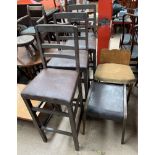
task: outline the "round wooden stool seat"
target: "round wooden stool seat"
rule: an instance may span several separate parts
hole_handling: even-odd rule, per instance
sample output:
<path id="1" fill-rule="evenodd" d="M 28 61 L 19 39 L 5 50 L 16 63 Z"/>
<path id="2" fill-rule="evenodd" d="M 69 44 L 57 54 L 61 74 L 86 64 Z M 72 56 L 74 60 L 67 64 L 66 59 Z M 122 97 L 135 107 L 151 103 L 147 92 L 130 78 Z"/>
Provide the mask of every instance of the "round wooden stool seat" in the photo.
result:
<path id="1" fill-rule="evenodd" d="M 36 47 L 33 43 L 35 39 L 34 36 L 30 35 L 20 35 L 22 36 L 18 36 L 17 39 L 17 47 L 23 47 L 24 46 L 26 48 L 29 53 L 31 57 L 35 57 L 36 55 L 37 48 Z M 33 47 L 33 51 L 32 49 Z"/>
<path id="2" fill-rule="evenodd" d="M 17 46 L 20 47 L 31 44 L 31 42 L 32 44 L 34 40 L 34 36 L 30 35 L 21 35 L 23 36 L 18 36 L 17 39 Z"/>

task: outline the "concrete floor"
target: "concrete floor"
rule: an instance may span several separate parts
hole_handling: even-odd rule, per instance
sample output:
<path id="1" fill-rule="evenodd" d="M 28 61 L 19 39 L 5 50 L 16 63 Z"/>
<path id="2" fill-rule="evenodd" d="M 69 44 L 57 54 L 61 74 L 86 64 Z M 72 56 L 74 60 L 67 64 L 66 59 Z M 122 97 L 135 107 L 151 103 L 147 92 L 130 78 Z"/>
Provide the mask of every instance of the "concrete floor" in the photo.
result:
<path id="1" fill-rule="evenodd" d="M 132 92 L 131 97 L 129 102 L 127 127 L 126 131 L 125 140 L 126 144 L 121 145 L 121 133 L 122 125 L 121 123 L 107 120 L 87 118 L 86 130 L 86 134 L 82 135 L 80 131 L 79 136 L 80 151 L 75 151 L 72 137 L 69 137 L 64 135 L 49 133 L 47 133 L 48 138 L 48 142 L 46 143 L 43 142 L 37 130 L 34 128 L 33 123 L 20 120 L 18 120 L 17 131 L 17 144 L 18 148 L 17 149 L 18 155 L 136 155 L 138 154 L 137 125 L 137 114 L 138 100 L 137 93 L 138 91 L 136 86 Z M 56 116 L 51 119 L 49 123 L 52 127 L 56 127 L 60 129 L 64 129 L 70 132 L 70 127 L 68 119 Z M 119 35 L 114 35 L 111 39 L 110 49 L 114 48 L 117 49 L 119 45 Z"/>

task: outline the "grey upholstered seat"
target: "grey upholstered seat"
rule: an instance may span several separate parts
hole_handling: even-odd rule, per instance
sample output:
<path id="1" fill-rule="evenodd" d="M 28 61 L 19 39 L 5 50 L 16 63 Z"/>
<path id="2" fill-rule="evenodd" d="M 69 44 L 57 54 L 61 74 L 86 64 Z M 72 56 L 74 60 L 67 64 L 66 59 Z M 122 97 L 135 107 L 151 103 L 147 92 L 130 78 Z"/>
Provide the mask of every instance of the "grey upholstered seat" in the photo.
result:
<path id="1" fill-rule="evenodd" d="M 90 116 L 114 120 L 122 120 L 124 116 L 123 113 L 123 86 L 121 85 L 106 84 L 102 84 L 97 82 L 94 82 L 90 91 L 90 95 L 88 99 L 87 115 Z"/>
<path id="2" fill-rule="evenodd" d="M 88 39 L 88 50 L 96 50 L 96 39 L 92 39 L 94 38 L 90 39 L 92 38 Z M 79 49 L 86 49 L 86 47 L 85 40 L 79 40 Z M 74 44 L 74 40 L 70 40 L 66 42 L 66 45 L 73 45 Z"/>
<path id="3" fill-rule="evenodd" d="M 63 70 L 59 69 L 54 69 L 48 68 L 43 70 L 42 70 L 40 74 L 33 79 L 29 84 L 22 92 L 22 96 L 26 97 L 24 98 L 29 98 L 37 100 L 42 100 L 44 97 L 44 100 L 56 103 L 60 103 L 60 101 L 68 103 L 71 102 L 76 84 L 77 78 L 78 80 L 78 75 L 76 71 Z"/>
<path id="4" fill-rule="evenodd" d="M 20 32 L 21 35 L 26 35 L 27 34 L 31 35 L 35 35 L 35 31 L 34 26 L 31 26 L 27 28 Z"/>

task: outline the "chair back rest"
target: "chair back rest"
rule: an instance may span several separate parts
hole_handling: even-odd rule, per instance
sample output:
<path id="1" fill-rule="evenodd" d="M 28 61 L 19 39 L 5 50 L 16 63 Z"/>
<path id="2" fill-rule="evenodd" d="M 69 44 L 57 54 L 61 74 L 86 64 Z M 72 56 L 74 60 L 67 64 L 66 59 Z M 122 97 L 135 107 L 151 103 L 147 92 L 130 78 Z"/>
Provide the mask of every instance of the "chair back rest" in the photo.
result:
<path id="1" fill-rule="evenodd" d="M 130 31 L 129 33 L 132 33 L 132 30 L 135 25 L 138 25 L 138 16 L 133 14 L 127 13 L 123 16 L 123 35 L 125 33 L 126 21 L 128 19 L 131 21 L 130 28 L 129 32 Z"/>
<path id="2" fill-rule="evenodd" d="M 28 14 L 30 18 L 30 22 L 32 26 L 33 26 L 37 25 L 36 21 L 42 17 L 44 22 L 42 23 L 47 23 L 47 19 L 45 9 L 44 11 L 44 6 L 41 4 L 29 4 L 31 5 L 27 5 L 27 14 Z"/>
<path id="3" fill-rule="evenodd" d="M 129 34 L 131 34 L 130 41 L 132 41 L 133 31 L 135 25 L 138 25 L 138 16 L 133 14 L 128 13 L 124 15 L 123 18 L 123 23 L 122 27 L 123 25 L 122 34 L 121 44 L 123 44 L 125 38 L 126 30 L 125 32 L 126 26 L 126 21 L 127 19 L 131 20 L 130 29 L 129 30 Z"/>
<path id="4" fill-rule="evenodd" d="M 52 57 L 63 58 L 71 59 L 75 60 L 75 63 L 76 69 L 79 73 L 79 53 L 78 38 L 78 34 L 77 27 L 72 25 L 67 25 L 49 24 L 39 24 L 35 26 L 37 38 L 37 41 L 41 57 L 43 65 L 43 68 L 47 68 L 47 63 L 46 58 Z M 56 33 L 59 35 L 60 33 L 60 39 L 62 33 L 69 33 L 73 35 L 74 37 L 74 45 L 65 45 L 64 42 L 58 42 L 58 41 L 53 43 L 49 42 L 45 42 L 44 38 L 42 36 L 43 33 Z M 64 52 L 65 50 L 74 52 L 72 56 L 70 55 L 63 54 L 63 50 Z M 47 51 L 47 49 L 52 49 L 49 51 Z M 67 35 L 65 39 L 67 39 L 68 36 Z M 64 37 L 63 35 L 62 37 Z"/>
<path id="5" fill-rule="evenodd" d="M 120 49 L 122 50 L 114 49 L 111 50 L 107 49 L 101 49 L 101 54 L 100 61 L 101 65 L 103 63 L 114 63 L 118 64 L 129 65 L 130 61 L 131 54 L 129 50 Z"/>
<path id="6" fill-rule="evenodd" d="M 81 13 L 67 12 L 63 12 L 61 13 L 56 13 L 53 15 L 54 23 L 56 24 L 71 25 L 76 25 L 77 27 L 79 36 L 78 37 L 79 40 L 85 40 L 86 51 L 87 49 L 88 51 L 88 18 L 87 13 Z M 67 36 L 71 39 L 69 40 L 74 40 L 74 37 L 70 35 L 71 36 Z M 59 40 L 64 38 L 57 38 Z M 58 21 L 61 20 L 61 23 Z M 65 38 L 64 39 L 65 41 Z"/>
<path id="7" fill-rule="evenodd" d="M 95 33 L 96 31 L 96 5 L 94 4 L 76 4 L 78 5 L 74 4 L 73 5 L 69 5 L 68 7 L 68 11 L 71 12 L 86 12 L 88 15 L 88 28 L 93 29 Z"/>

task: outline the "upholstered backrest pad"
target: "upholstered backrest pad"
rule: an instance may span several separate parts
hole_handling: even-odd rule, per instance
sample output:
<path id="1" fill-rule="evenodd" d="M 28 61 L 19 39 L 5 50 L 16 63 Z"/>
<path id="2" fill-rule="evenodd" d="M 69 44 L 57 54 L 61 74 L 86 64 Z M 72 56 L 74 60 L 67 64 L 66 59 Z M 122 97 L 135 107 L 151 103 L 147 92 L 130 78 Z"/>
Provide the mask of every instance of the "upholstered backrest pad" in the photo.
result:
<path id="1" fill-rule="evenodd" d="M 100 62 L 101 64 L 104 63 L 114 63 L 118 64 L 129 65 L 130 61 L 131 54 L 129 50 L 123 50 L 125 49 L 121 50 L 113 49 L 114 50 L 102 49 L 101 50 Z"/>

